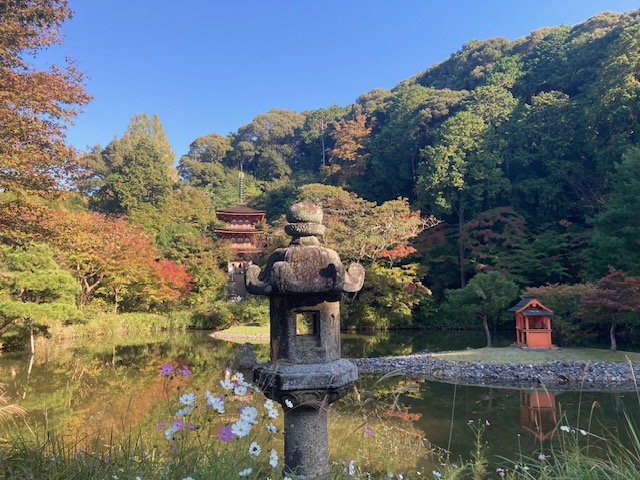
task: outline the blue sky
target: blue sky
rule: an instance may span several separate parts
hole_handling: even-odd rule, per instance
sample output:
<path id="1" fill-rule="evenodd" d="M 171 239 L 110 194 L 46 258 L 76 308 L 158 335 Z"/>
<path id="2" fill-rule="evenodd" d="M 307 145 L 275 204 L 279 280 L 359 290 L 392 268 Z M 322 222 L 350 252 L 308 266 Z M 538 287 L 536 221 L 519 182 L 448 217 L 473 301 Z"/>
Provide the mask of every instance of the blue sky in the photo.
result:
<path id="1" fill-rule="evenodd" d="M 76 16 L 64 25 L 65 42 L 40 55 L 38 63 L 44 65 L 59 64 L 67 54 L 77 61 L 89 78 L 87 89 L 95 98 L 68 131 L 68 141 L 81 150 L 96 144 L 105 145 L 116 136 L 122 136 L 132 116 L 139 113 L 158 114 L 177 158 L 187 153 L 189 144 L 199 136 L 214 132 L 226 135 L 273 107 L 300 111 L 353 103 L 358 96 L 375 88 L 389 88 L 449 56 L 469 40 L 500 36 L 513 40 L 541 27 L 565 24 L 574 25 L 604 10 L 622 12 L 640 7 L 636 0 L 279 0 L 266 1 L 174 0 L 69 0 Z"/>

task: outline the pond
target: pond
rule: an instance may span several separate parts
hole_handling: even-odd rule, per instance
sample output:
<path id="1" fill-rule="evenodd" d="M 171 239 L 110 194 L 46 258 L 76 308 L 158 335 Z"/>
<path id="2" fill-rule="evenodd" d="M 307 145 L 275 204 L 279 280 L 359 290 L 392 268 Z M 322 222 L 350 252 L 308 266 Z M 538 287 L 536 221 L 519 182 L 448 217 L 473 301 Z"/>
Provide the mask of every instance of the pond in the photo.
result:
<path id="1" fill-rule="evenodd" d="M 171 333 L 124 339 L 102 338 L 98 340 L 67 342 L 39 340 L 34 358 L 22 353 L 4 353 L 0 358 L 0 383 L 6 384 L 7 396 L 28 411 L 26 423 L 0 423 L 0 438 L 6 438 L 10 430 L 18 428 L 30 433 L 43 428 L 77 436 L 110 435 L 136 425 L 153 430 L 157 421 L 158 404 L 162 395 L 162 382 L 158 368 L 166 362 L 188 365 L 194 375 L 216 384 L 237 353 L 239 344 L 213 339 L 204 332 L 188 332 L 180 334 Z M 636 393 L 612 392 L 535 392 L 528 390 L 465 386 L 418 380 L 397 376 L 383 378 L 367 375 L 358 383 L 358 392 L 376 397 L 379 408 L 379 417 L 406 423 L 408 430 L 422 434 L 433 445 L 450 451 L 453 457 L 468 456 L 474 447 L 475 437 L 469 426 L 489 424 L 482 435 L 488 446 L 488 454 L 512 458 L 520 452 L 530 454 L 547 441 L 558 421 L 599 434 L 605 431 L 620 438 L 625 438 L 625 412 L 637 418 L 640 414 L 639 402 Z M 343 357 L 407 354 L 426 349 L 433 351 L 482 346 L 483 338 L 479 332 L 447 333 L 402 332 L 392 335 L 345 335 L 343 339 Z M 268 359 L 267 345 L 256 345 L 256 352 L 261 360 Z M 496 346 L 511 344 L 511 335 L 495 337 Z M 404 407 L 399 410 L 389 407 L 394 403 Z M 340 402 L 334 408 L 343 408 Z"/>

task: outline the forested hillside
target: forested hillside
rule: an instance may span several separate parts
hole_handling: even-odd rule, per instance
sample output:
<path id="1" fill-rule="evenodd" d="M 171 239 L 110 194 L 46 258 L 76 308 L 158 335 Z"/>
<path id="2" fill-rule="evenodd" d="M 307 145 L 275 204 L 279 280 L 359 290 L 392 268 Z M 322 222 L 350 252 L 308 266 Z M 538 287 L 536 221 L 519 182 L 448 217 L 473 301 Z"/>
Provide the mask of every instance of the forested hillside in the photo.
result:
<path id="1" fill-rule="evenodd" d="M 364 261 L 371 272 L 362 295 L 350 303 L 348 325 L 378 327 L 470 323 L 450 315 L 455 299 L 448 292 L 465 287 L 472 278 L 497 271 L 521 290 L 555 284 L 572 287 L 601 279 L 613 268 L 632 278 L 640 274 L 640 9 L 623 14 L 603 13 L 575 26 L 547 27 L 515 41 L 498 38 L 470 41 L 450 57 L 388 90 L 376 89 L 361 95 L 354 104 L 301 112 L 273 108 L 227 136 L 214 133 L 196 138 L 174 168 L 174 156 L 158 116 L 136 115 L 123 136 L 72 161 L 60 153 L 43 151 L 42 158 L 54 156 L 63 179 L 46 176 L 53 170 L 28 152 L 6 150 L 12 143 L 2 135 L 3 153 L 28 164 L 5 162 L 0 170 L 3 228 L 0 240 L 12 250 L 0 250 L 0 261 L 6 266 L 14 254 L 27 255 L 34 245 L 45 244 L 50 248 L 39 252 L 78 280 L 77 308 L 93 303 L 128 310 L 171 308 L 187 305 L 207 311 L 225 296 L 223 267 L 230 252 L 214 238 L 215 209 L 238 203 L 238 172 L 245 172 L 244 197 L 251 206 L 266 209 L 269 222 L 277 220 L 291 202 L 301 198 L 316 199 L 327 209 L 329 222 L 347 221 L 354 234 L 331 237 L 332 246 L 353 260 Z M 73 77 L 77 89 L 57 101 L 80 105 L 89 99 L 79 96 L 82 77 Z M 0 277 L 5 299 L 23 301 L 5 277 Z M 376 221 L 358 222 L 352 212 L 366 212 Z M 602 306 L 604 322 L 621 319 Z M 7 75 L 20 69 L 4 61 L 1 67 Z M 575 327 L 579 307 L 564 317 Z M 103 235 L 111 235 L 114 250 L 104 249 Z M 269 242 L 279 243 L 276 228 Z M 69 296 L 68 285 L 59 296 Z M 54 184 L 61 192 L 53 198 Z M 628 299 L 639 294 L 629 289 Z"/>

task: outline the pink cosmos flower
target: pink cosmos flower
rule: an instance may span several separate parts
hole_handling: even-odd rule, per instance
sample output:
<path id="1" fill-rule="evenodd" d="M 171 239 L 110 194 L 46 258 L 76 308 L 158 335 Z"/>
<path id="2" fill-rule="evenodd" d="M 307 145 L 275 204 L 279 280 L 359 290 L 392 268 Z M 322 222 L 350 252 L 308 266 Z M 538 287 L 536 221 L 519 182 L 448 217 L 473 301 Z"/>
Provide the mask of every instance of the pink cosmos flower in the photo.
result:
<path id="1" fill-rule="evenodd" d="M 184 427 L 184 421 L 180 419 L 175 419 L 172 423 L 172 425 L 175 429 L 175 431 L 181 431 Z"/>
<path id="2" fill-rule="evenodd" d="M 232 439 L 234 437 L 234 433 L 232 431 L 231 427 L 227 426 L 228 425 L 223 425 L 220 429 L 218 433 L 218 438 L 222 441 L 226 443 L 229 443 Z"/>
<path id="3" fill-rule="evenodd" d="M 174 370 L 174 368 L 171 364 L 167 363 L 161 366 L 161 370 L 160 372 L 162 376 L 168 376 L 172 374 Z"/>
<path id="4" fill-rule="evenodd" d="M 178 369 L 178 373 L 179 373 L 184 376 L 188 376 L 192 374 L 187 365 L 184 365 Z"/>

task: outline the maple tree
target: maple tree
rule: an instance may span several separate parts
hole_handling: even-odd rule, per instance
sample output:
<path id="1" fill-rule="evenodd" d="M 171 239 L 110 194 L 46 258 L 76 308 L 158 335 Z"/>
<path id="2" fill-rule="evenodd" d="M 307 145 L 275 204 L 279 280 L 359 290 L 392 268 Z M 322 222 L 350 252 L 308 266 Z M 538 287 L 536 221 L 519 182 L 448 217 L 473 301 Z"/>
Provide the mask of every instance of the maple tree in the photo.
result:
<path id="1" fill-rule="evenodd" d="M 367 125 L 367 116 L 358 112 L 352 120 L 341 120 L 335 124 L 335 129 L 333 133 L 335 144 L 329 155 L 329 165 L 322 168 L 327 177 L 335 181 L 341 185 L 345 185 L 354 179 L 351 177 L 359 177 L 365 174 L 368 159 L 370 155 L 367 149 L 368 140 L 372 130 L 371 126 Z"/>
<path id="2" fill-rule="evenodd" d="M 61 42 L 61 25 L 73 15 L 66 0 L 14 0 L 0 3 L 0 108 L 0 190 L 33 191 L 42 194 L 50 193 L 59 188 L 59 181 L 71 173 L 75 163 L 75 150 L 65 143 L 65 130 L 79 111 L 92 98 L 85 91 L 83 75 L 69 59 L 65 67 L 52 66 L 47 70 L 38 70 L 28 61 L 40 51 Z"/>
<path id="3" fill-rule="evenodd" d="M 156 307 L 161 305 L 166 307 L 186 297 L 189 293 L 191 289 L 191 283 L 194 277 L 188 273 L 184 266 L 178 264 L 170 260 L 162 258 L 153 263 L 154 267 L 153 270 L 154 278 L 152 282 L 145 287 L 145 292 L 148 294 L 151 301 Z"/>
<path id="4" fill-rule="evenodd" d="M 640 312 L 640 277 L 627 276 L 623 271 L 610 268 L 609 274 L 597 281 L 593 292 L 580 300 L 579 308 L 582 318 L 588 321 L 601 323 L 606 322 L 610 324 L 609 334 L 611 351 L 617 351 L 616 331 L 618 323 L 632 312 Z"/>

